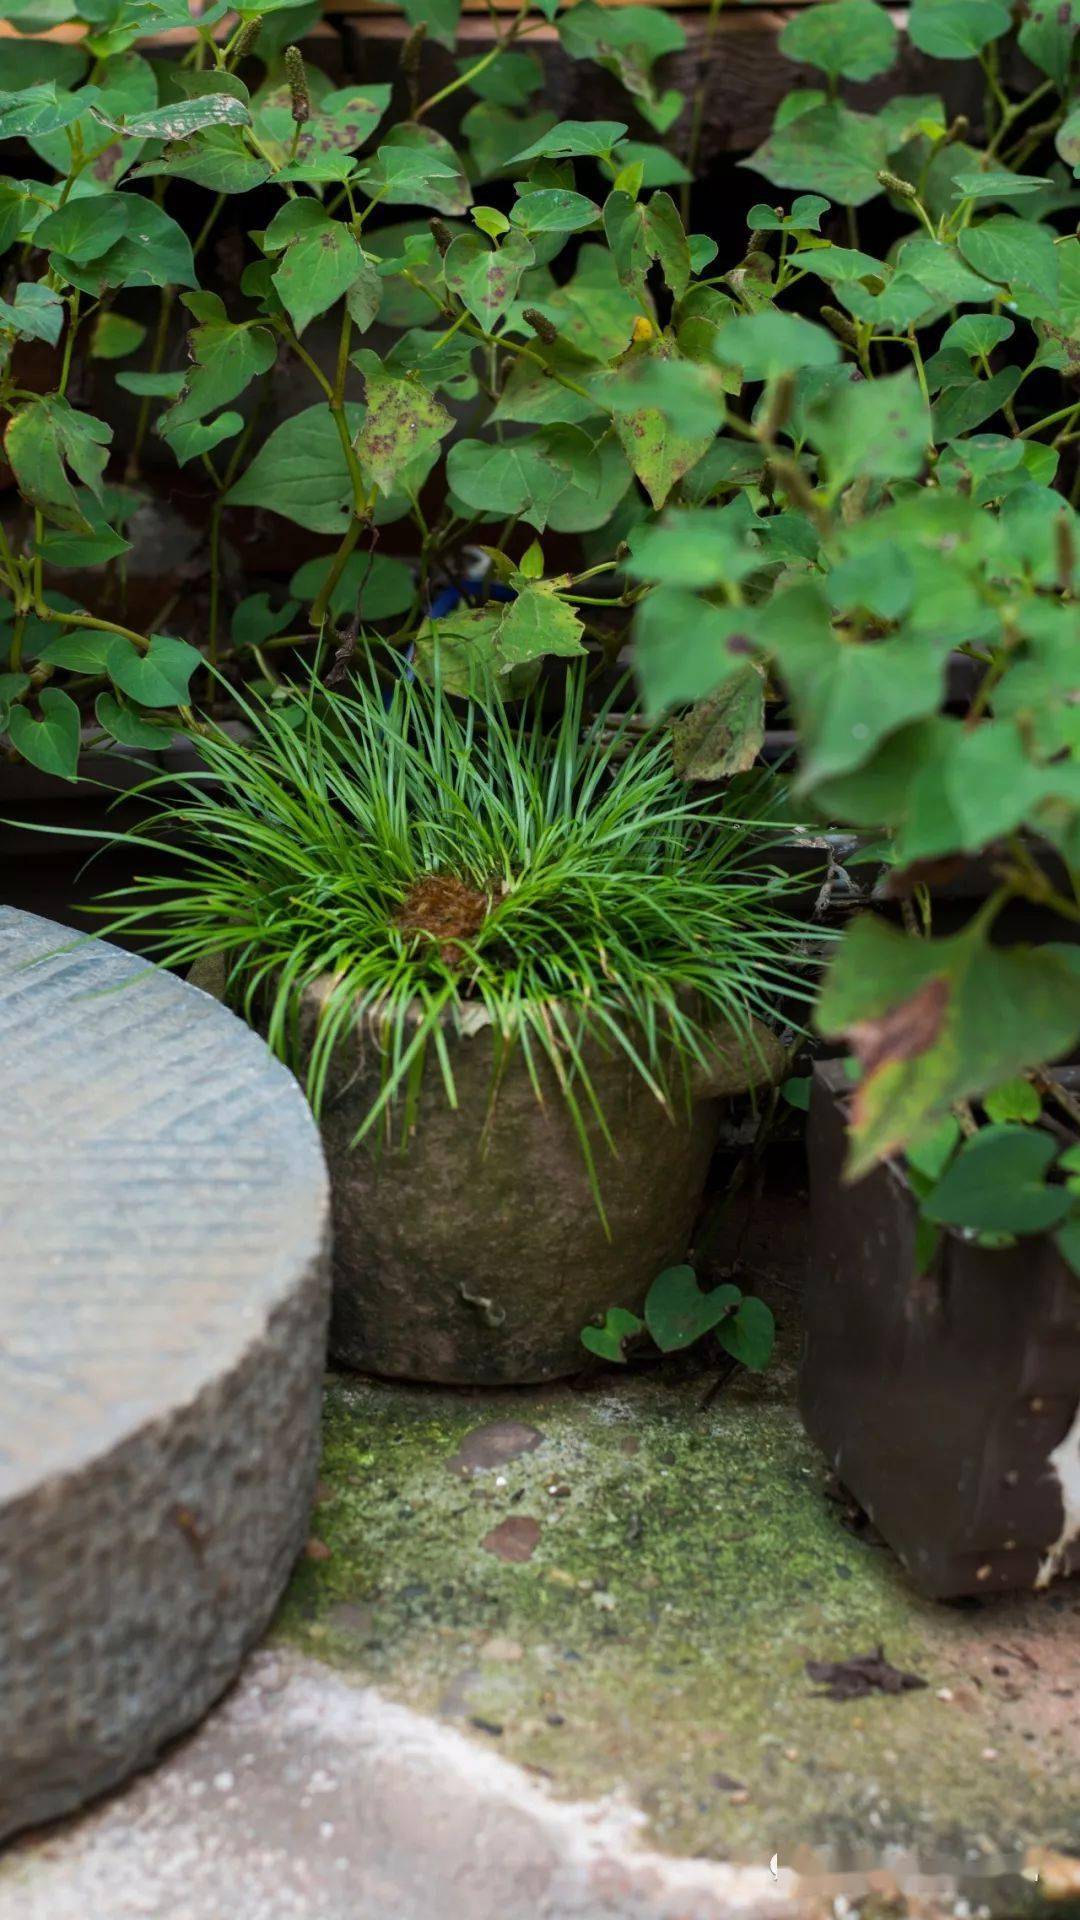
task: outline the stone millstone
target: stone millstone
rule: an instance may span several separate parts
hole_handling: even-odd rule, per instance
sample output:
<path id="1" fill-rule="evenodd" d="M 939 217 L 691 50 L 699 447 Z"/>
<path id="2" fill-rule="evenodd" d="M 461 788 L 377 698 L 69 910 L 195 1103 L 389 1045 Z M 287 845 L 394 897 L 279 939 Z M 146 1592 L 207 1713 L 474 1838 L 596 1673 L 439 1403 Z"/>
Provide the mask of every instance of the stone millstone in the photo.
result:
<path id="1" fill-rule="evenodd" d="M 319 1139 L 297 1085 L 254 1034 L 204 993 L 113 948 L 36 917 L 0 908 L 0 1717 L 0 1835 L 65 1812 L 147 1762 L 220 1694 L 268 1621 L 304 1537 L 314 1480 L 327 1312 L 328 1198 Z"/>

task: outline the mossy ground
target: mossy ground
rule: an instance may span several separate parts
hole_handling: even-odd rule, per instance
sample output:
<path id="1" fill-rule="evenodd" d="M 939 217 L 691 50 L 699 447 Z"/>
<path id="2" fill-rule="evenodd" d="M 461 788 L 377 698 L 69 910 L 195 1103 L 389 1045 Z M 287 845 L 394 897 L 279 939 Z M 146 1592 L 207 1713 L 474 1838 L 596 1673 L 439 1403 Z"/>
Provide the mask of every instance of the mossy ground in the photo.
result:
<path id="1" fill-rule="evenodd" d="M 331 1377 L 326 1394 L 325 1451 L 313 1553 L 296 1571 L 275 1632 L 410 1703 L 447 1718 L 577 1797 L 620 1789 L 647 1813 L 654 1840 L 665 1849 L 759 1862 L 777 1851 L 789 1866 L 843 1870 L 890 1862 L 984 1874 L 1034 1844 L 1080 1847 L 1080 1590 L 955 1608 L 919 1600 L 884 1547 L 846 1531 L 790 1400 L 791 1367 L 782 1362 L 761 1379 L 739 1376 L 709 1401 L 710 1376 L 686 1364 L 494 1396 Z M 805 1670 L 807 1659 L 842 1659 L 882 1645 L 891 1662 L 926 1679 L 925 1690 L 840 1703 L 819 1696 Z M 496 1421 L 528 1422 L 544 1436 L 539 1445 L 500 1466 L 465 1475 L 451 1463 L 467 1433 Z M 480 1544 L 495 1525 L 513 1515 L 536 1519 L 540 1535 L 531 1559 L 507 1563 Z"/>

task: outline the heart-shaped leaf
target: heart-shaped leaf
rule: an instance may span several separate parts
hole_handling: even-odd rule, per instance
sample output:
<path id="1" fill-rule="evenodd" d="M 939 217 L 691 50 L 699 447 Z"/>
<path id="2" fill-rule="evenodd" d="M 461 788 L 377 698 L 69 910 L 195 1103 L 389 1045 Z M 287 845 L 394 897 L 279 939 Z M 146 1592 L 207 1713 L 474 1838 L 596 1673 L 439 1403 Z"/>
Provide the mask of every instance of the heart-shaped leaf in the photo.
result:
<path id="1" fill-rule="evenodd" d="M 601 1327 L 590 1325 L 581 1330 L 581 1342 L 591 1352 L 601 1358 L 618 1363 L 625 1363 L 624 1342 L 644 1331 L 644 1322 L 635 1314 L 623 1308 L 610 1308 Z"/>
<path id="2" fill-rule="evenodd" d="M 40 718 L 34 718 L 25 706 L 17 706 L 12 709 L 8 723 L 12 744 L 25 759 L 45 773 L 73 781 L 76 777 L 80 740 L 80 718 L 78 706 L 69 696 L 57 689 L 45 687 L 39 695 Z"/>
<path id="3" fill-rule="evenodd" d="M 652 1283 L 645 1304 L 645 1322 L 658 1347 L 665 1352 L 680 1350 L 692 1344 L 730 1315 L 742 1298 L 739 1288 L 727 1282 L 706 1295 L 699 1288 L 694 1270 L 688 1264 L 665 1269 Z"/>
<path id="4" fill-rule="evenodd" d="M 151 636 L 147 650 L 141 654 L 131 642 L 119 635 L 111 644 L 105 662 L 106 668 L 116 687 L 145 707 L 166 707 L 187 702 L 190 678 L 200 663 L 199 652 L 187 643 L 171 636 L 155 634 Z"/>
<path id="5" fill-rule="evenodd" d="M 717 1330 L 717 1337 L 723 1347 L 749 1371 L 761 1371 L 767 1366 L 774 1345 L 775 1325 L 772 1313 L 764 1302 L 752 1295 L 743 1299 L 736 1312 L 724 1320 Z"/>

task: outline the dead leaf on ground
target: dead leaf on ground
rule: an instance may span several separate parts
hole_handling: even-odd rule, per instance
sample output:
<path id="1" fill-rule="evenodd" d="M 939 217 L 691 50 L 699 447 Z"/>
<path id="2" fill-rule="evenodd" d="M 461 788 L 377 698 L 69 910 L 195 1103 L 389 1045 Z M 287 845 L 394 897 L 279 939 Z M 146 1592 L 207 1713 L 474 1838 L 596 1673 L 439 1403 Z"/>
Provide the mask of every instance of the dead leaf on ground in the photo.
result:
<path id="1" fill-rule="evenodd" d="M 524 1563 L 531 1559 L 540 1538 L 540 1524 L 536 1519 L 526 1515 L 513 1515 L 501 1522 L 490 1531 L 480 1543 L 482 1548 L 507 1562 Z"/>
<path id="2" fill-rule="evenodd" d="M 810 1678 L 822 1687 L 820 1697 L 841 1701 L 863 1698 L 874 1692 L 896 1695 L 906 1691 L 924 1689 L 929 1683 L 920 1676 L 897 1669 L 884 1656 L 883 1648 L 879 1647 L 875 1652 L 841 1661 L 806 1661 L 806 1670 Z"/>
<path id="3" fill-rule="evenodd" d="M 530 1424 L 514 1421 L 487 1423 L 464 1435 L 457 1452 L 446 1462 L 449 1470 L 465 1474 L 497 1468 L 518 1457 L 537 1448 L 544 1438 L 543 1433 Z"/>
<path id="4" fill-rule="evenodd" d="M 1080 1856 L 1068 1855 L 1047 1847 L 1032 1847 L 1026 1852 L 1024 1864 L 1025 1878 L 1037 1878 L 1038 1888 L 1045 1898 L 1052 1901 L 1072 1899 L 1080 1895 Z"/>

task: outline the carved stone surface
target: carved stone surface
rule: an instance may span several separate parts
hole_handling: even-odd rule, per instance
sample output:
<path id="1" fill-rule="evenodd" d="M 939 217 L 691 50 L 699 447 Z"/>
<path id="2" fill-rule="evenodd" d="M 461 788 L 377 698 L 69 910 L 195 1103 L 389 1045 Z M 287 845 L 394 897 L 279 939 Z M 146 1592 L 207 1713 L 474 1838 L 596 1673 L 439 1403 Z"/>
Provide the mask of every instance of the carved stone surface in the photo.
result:
<path id="1" fill-rule="evenodd" d="M 320 1141 L 297 1085 L 256 1036 L 211 998 L 118 950 L 36 917 L 0 908 L 0 1835 L 64 1812 L 149 1761 L 164 1741 L 190 1725 L 222 1691 L 268 1620 L 304 1536 L 316 1465 L 327 1308 L 328 1198 Z"/>

